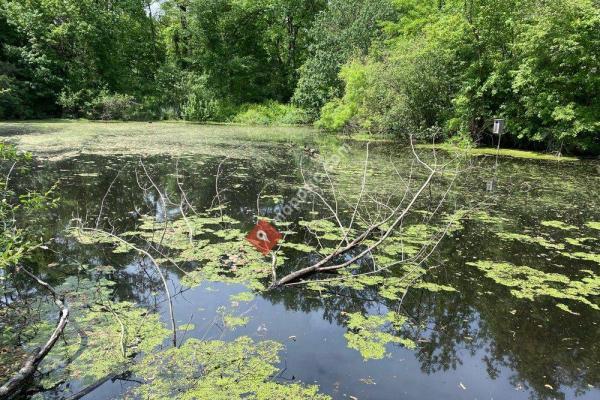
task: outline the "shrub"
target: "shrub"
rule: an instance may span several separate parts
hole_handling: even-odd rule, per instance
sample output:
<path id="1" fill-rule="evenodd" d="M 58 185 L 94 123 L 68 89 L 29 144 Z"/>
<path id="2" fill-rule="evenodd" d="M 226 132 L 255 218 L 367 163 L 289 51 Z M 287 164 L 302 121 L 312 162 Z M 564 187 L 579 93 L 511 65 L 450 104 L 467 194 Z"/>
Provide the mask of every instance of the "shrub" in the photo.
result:
<path id="1" fill-rule="evenodd" d="M 81 90 L 76 92 L 72 92 L 67 90 L 62 90 L 58 97 L 57 103 L 61 106 L 62 110 L 63 116 L 71 118 L 76 118 L 83 117 L 88 109 L 90 102 L 94 95 L 90 90 Z"/>
<path id="2" fill-rule="evenodd" d="M 206 75 L 201 75 L 189 74 L 183 84 L 186 95 L 181 110 L 181 114 L 182 118 L 192 121 L 224 121 L 236 111 L 229 101 L 221 96 L 210 86 Z"/>
<path id="3" fill-rule="evenodd" d="M 142 109 L 140 105 L 133 96 L 127 94 L 115 93 L 111 93 L 107 90 L 103 89 L 98 92 L 86 89 L 74 92 L 63 91 L 59 96 L 58 103 L 62 106 L 64 115 L 68 117 L 78 118 L 82 117 L 94 120 L 135 120 L 143 117 Z"/>
<path id="4" fill-rule="evenodd" d="M 414 136 L 428 139 L 441 136 L 442 129 L 438 125 L 445 120 L 445 116 L 451 106 L 449 88 L 439 57 L 429 50 L 423 49 L 419 42 L 411 43 L 395 48 L 382 60 L 353 61 L 343 67 L 339 75 L 345 84 L 345 92 L 343 97 L 331 101 L 323 107 L 317 126 L 329 130 L 350 132 L 360 130 L 376 133 L 394 134 L 401 137 Z"/>
<path id="5" fill-rule="evenodd" d="M 368 66 L 360 62 L 352 62 L 342 67 L 340 74 L 340 78 L 346 83 L 345 94 L 342 98 L 334 99 L 325 105 L 321 112 L 321 117 L 316 125 L 327 130 L 335 131 L 341 130 L 347 131 L 353 129 L 355 124 L 359 126 L 366 127 L 368 124 L 364 117 L 363 106 L 367 96 L 366 92 L 368 83 Z"/>
<path id="6" fill-rule="evenodd" d="M 353 56 L 365 56 L 368 52 L 372 42 L 382 36 L 382 30 L 379 22 L 395 16 L 394 0 L 332 0 L 328 1 L 327 11 L 319 14 L 308 34 L 312 40 L 308 58 L 299 70 L 299 79 L 293 97 L 293 103 L 307 110 L 313 119 L 317 119 L 321 108 L 327 101 L 340 95 L 343 85 L 338 75 L 342 66 Z"/>
<path id="7" fill-rule="evenodd" d="M 0 74 L 0 119 L 18 118 L 26 115 L 26 110 L 24 106 L 22 98 L 19 96 L 20 90 L 15 80 L 6 75 Z"/>
<path id="8" fill-rule="evenodd" d="M 92 100 L 89 118 L 93 119 L 110 120 L 131 120 L 138 119 L 138 115 L 140 108 L 134 97 L 126 94 L 118 94 L 120 93 L 111 94 L 103 90 L 97 97 Z"/>
<path id="9" fill-rule="evenodd" d="M 292 105 L 281 104 L 274 101 L 269 101 L 262 104 L 248 104 L 241 106 L 237 114 L 233 117 L 232 122 L 251 125 L 298 125 L 308 123 L 310 119 L 306 111 Z"/>

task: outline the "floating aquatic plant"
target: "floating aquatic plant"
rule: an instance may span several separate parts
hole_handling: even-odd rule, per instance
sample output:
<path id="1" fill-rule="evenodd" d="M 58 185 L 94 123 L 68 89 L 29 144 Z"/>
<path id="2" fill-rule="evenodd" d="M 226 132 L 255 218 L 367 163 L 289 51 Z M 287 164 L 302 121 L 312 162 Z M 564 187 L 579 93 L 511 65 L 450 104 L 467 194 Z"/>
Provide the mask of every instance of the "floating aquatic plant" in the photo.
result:
<path id="1" fill-rule="evenodd" d="M 586 226 L 593 229 L 600 230 L 600 222 L 594 221 L 586 223 Z"/>
<path id="2" fill-rule="evenodd" d="M 178 325 L 177 330 L 186 332 L 187 331 L 191 331 L 195 329 L 196 328 L 195 324 L 191 323 L 187 323 L 187 324 Z"/>
<path id="3" fill-rule="evenodd" d="M 566 305 L 561 303 L 559 303 L 555 306 L 558 308 L 570 314 L 575 315 L 580 315 L 580 314 L 573 311 Z"/>
<path id="4" fill-rule="evenodd" d="M 251 292 L 243 292 L 230 296 L 230 300 L 233 302 L 248 302 L 252 301 L 255 297 L 253 293 Z"/>
<path id="5" fill-rule="evenodd" d="M 568 299 L 585 304 L 596 310 L 600 310 L 600 306 L 592 301 L 593 297 L 600 295 L 600 278 L 590 271 L 584 272 L 586 276 L 578 281 L 557 273 L 548 273 L 526 266 L 518 266 L 508 263 L 500 263 L 489 261 L 468 262 L 467 265 L 473 266 L 484 272 L 487 277 L 502 285 L 510 288 L 511 294 L 518 298 L 533 300 L 537 297 L 548 296 L 557 299 Z"/>
<path id="6" fill-rule="evenodd" d="M 564 249 L 564 245 L 560 243 L 554 243 L 540 236 L 531 236 L 524 234 L 513 233 L 503 232 L 498 232 L 497 235 L 504 240 L 508 240 L 540 245 L 541 246 L 548 249 L 555 249 L 560 250 Z"/>
<path id="7" fill-rule="evenodd" d="M 407 318 L 391 311 L 384 315 L 380 315 L 364 316 L 360 313 L 352 313 L 346 314 L 348 318 L 347 326 L 349 330 L 345 335 L 349 348 L 359 351 L 365 360 L 374 359 L 381 359 L 385 357 L 386 353 L 386 345 L 390 343 L 396 343 L 411 349 L 415 348 L 416 344 L 412 340 L 400 337 L 391 333 L 384 331 L 385 327 L 390 327 L 395 330 L 399 330 L 406 322 Z"/>
<path id="8" fill-rule="evenodd" d="M 584 246 L 586 241 L 587 242 L 588 242 L 596 240 L 595 238 L 589 237 L 584 237 L 580 238 L 566 238 L 565 241 L 569 244 L 575 246 Z"/>
<path id="9" fill-rule="evenodd" d="M 548 227 L 550 227 L 563 230 L 575 230 L 579 229 L 575 226 L 567 224 L 561 221 L 551 220 L 549 221 L 543 221 L 542 220 L 541 225 Z"/>
<path id="10" fill-rule="evenodd" d="M 563 252 L 560 254 L 562 254 L 570 258 L 579 259 L 594 262 L 600 264 L 600 254 L 593 253 L 579 252 Z"/>
<path id="11" fill-rule="evenodd" d="M 134 356 L 141 354 L 149 354 L 162 344 L 170 333 L 159 320 L 159 315 L 148 311 L 129 302 L 111 302 L 113 282 L 104 279 L 94 282 L 84 279 L 79 280 L 75 277 L 70 277 L 56 290 L 65 295 L 71 311 L 70 321 L 64 333 L 64 340 L 59 340 L 50 353 L 44 360 L 40 368 L 44 377 L 41 382 L 43 386 L 50 387 L 61 381 L 65 376 L 90 384 L 107 376 L 123 372 L 130 367 Z M 44 320 L 30 326 L 28 330 L 36 334 L 28 345 L 32 347 L 45 340 L 54 327 L 54 322 Z"/>
<path id="12" fill-rule="evenodd" d="M 185 399 L 213 399 L 217 400 L 244 399 L 266 400 L 277 399 L 291 399 L 326 400 L 330 397 L 318 394 L 318 387 L 299 384 L 283 384 L 275 382 L 272 377 L 278 372 L 277 364 L 280 360 L 277 354 L 284 348 L 280 343 L 272 341 L 255 342 L 247 337 L 241 337 L 232 342 L 214 341 L 203 341 L 196 339 L 189 339 L 179 348 L 173 348 L 147 356 L 133 368 L 133 372 L 146 382 L 132 390 L 140 398 L 161 400 L 166 398 Z"/>

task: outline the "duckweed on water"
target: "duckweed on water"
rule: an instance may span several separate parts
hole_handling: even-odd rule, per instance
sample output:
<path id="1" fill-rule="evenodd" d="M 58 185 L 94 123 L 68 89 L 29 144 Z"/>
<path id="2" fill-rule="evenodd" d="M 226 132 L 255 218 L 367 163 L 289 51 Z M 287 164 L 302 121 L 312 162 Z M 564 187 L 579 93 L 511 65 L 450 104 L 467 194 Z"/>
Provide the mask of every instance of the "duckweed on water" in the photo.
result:
<path id="1" fill-rule="evenodd" d="M 243 292 L 230 296 L 230 300 L 233 302 L 249 302 L 253 300 L 254 300 L 255 296 L 252 292 Z"/>
<path id="2" fill-rule="evenodd" d="M 234 330 L 239 327 L 247 325 L 251 318 L 244 316 L 238 316 L 229 311 L 224 307 L 219 307 L 216 312 L 221 316 L 224 326 L 230 330 Z"/>
<path id="3" fill-rule="evenodd" d="M 132 246 L 117 240 L 112 236 L 107 233 L 99 231 L 85 231 L 78 228 L 75 228 L 70 230 L 69 234 L 74 238 L 80 243 L 85 245 L 100 244 L 111 244 L 115 246 L 113 252 L 117 254 L 122 253 L 127 253 L 133 249 Z"/>
<path id="4" fill-rule="evenodd" d="M 85 384 L 90 384 L 108 375 L 121 373 L 131 366 L 132 357 L 139 354 L 148 354 L 161 345 L 170 333 L 159 320 L 159 315 L 138 307 L 132 303 L 111 301 L 113 282 L 104 279 L 94 282 L 85 279 L 79 280 L 75 277 L 69 277 L 57 290 L 65 295 L 70 308 L 70 322 L 64 332 L 64 340 L 59 340 L 45 359 L 40 368 L 43 378 L 41 382 L 43 387 L 51 387 L 65 378 L 81 380 Z M 28 328 L 35 338 L 28 345 L 34 347 L 46 341 L 55 326 L 55 321 L 42 321 Z M 54 316 L 54 312 L 46 315 Z M 49 309 L 54 305 L 48 304 Z M 65 364 L 65 360 L 71 361 Z"/>
<path id="5" fill-rule="evenodd" d="M 585 304 L 596 310 L 600 310 L 600 306 L 589 299 L 600 294 L 600 278 L 591 271 L 580 271 L 587 275 L 579 281 L 573 280 L 564 275 L 556 273 L 547 273 L 525 266 L 518 266 L 508 263 L 500 263 L 489 261 L 468 262 L 467 265 L 473 266 L 484 272 L 486 276 L 499 284 L 510 288 L 511 294 L 518 298 L 532 300 L 536 297 L 547 296 L 557 299 L 568 299 Z"/>
<path id="6" fill-rule="evenodd" d="M 286 242 L 281 244 L 281 247 L 286 248 L 292 249 L 300 252 L 307 253 L 311 253 L 317 250 L 315 248 L 304 243 L 298 243 Z"/>
<path id="7" fill-rule="evenodd" d="M 510 221 L 506 218 L 500 217 L 490 215 L 489 212 L 482 210 L 481 210 L 470 213 L 467 218 L 477 221 L 488 224 L 500 224 Z"/>
<path id="8" fill-rule="evenodd" d="M 71 320 L 64 334 L 64 340 L 59 340 L 40 368 L 43 377 L 40 383 L 43 387 L 51 387 L 66 378 L 79 380 L 85 385 L 93 383 L 107 376 L 116 375 L 128 371 L 145 382 L 131 390 L 130 394 L 148 399 L 162 399 L 167 398 L 186 399 L 205 398 L 227 400 L 237 398 L 268 400 L 276 398 L 326 400 L 330 397 L 318 393 L 318 386 L 306 386 L 299 383 L 287 385 L 273 381 L 272 377 L 278 372 L 278 353 L 284 348 L 280 343 L 269 341 L 255 343 L 250 338 L 242 337 L 230 343 L 189 339 L 178 348 L 161 349 L 161 345 L 170 333 L 159 320 L 159 316 L 127 302 L 116 303 L 108 300 L 112 295 L 113 282 L 103 279 L 96 282 L 69 277 L 57 290 L 66 295 L 71 309 Z M 33 337 L 28 346 L 34 347 L 45 340 L 54 327 L 54 322 L 49 320 L 40 322 L 29 327 L 25 335 Z M 223 315 L 227 325 L 239 326 L 244 318 L 231 315 Z M 195 324 L 179 325 L 178 330 L 187 331 L 195 329 Z M 248 295 L 242 293 L 237 297 L 248 299 Z"/>
<path id="9" fill-rule="evenodd" d="M 195 324 L 191 323 L 186 324 L 180 325 L 177 328 L 177 330 L 182 331 L 191 331 L 195 329 L 196 328 Z"/>
<path id="10" fill-rule="evenodd" d="M 323 219 L 315 219 L 317 220 L 303 221 L 299 221 L 299 225 L 307 228 L 312 232 L 316 234 L 319 239 L 328 240 L 338 240 L 343 238 L 344 234 L 339 226 L 335 224 L 331 221 Z"/>
<path id="11" fill-rule="evenodd" d="M 282 344 L 272 341 L 255 342 L 247 337 L 240 337 L 233 342 L 188 340 L 179 348 L 173 348 L 146 357 L 134 367 L 134 373 L 143 379 L 146 383 L 134 389 L 134 393 L 144 399 L 202 399 L 227 400 L 235 398 L 262 400 L 283 399 L 298 400 L 302 399 L 325 400 L 330 397 L 318 394 L 318 387 L 298 384 L 278 384 L 271 378 L 280 370 L 275 366 L 279 361 L 278 353 L 283 349 Z"/>
<path id="12" fill-rule="evenodd" d="M 449 152 L 456 152 L 463 153 L 475 156 L 491 156 L 510 157 L 535 160 L 568 161 L 578 161 L 578 159 L 574 157 L 562 156 L 532 151 L 527 151 L 515 149 L 502 149 L 479 147 L 459 147 L 449 143 L 433 144 L 419 144 L 415 147 L 422 149 L 432 149 L 441 150 Z"/>
<path id="13" fill-rule="evenodd" d="M 565 247 L 562 243 L 554 243 L 540 236 L 535 237 L 523 234 L 503 232 L 499 232 L 495 234 L 501 238 L 501 239 L 515 241 L 532 244 L 537 244 L 543 247 L 549 249 L 563 250 Z"/>
<path id="14" fill-rule="evenodd" d="M 0 123 L 0 133 L 11 133 L 10 138 L 21 150 L 33 152 L 39 155 L 48 155 L 55 159 L 75 158 L 81 154 L 112 155 L 118 154 L 131 155 L 144 155 L 167 154 L 177 156 L 184 154 L 194 154 L 256 160 L 256 152 L 249 151 L 249 147 L 256 142 L 268 142 L 272 150 L 277 144 L 293 142 L 298 145 L 314 137 L 316 132 L 313 128 L 290 127 L 250 127 L 219 125 L 203 125 L 181 122 L 157 122 L 150 124 L 143 122 L 123 122 L 48 121 L 31 123 Z M 264 157 L 273 157 L 273 151 L 265 151 L 260 153 Z M 33 131 L 37 134 L 27 134 Z"/>
<path id="15" fill-rule="evenodd" d="M 575 315 L 580 315 L 580 314 L 573 311 L 567 306 L 567 305 L 560 303 L 556 305 L 556 307 L 570 314 Z"/>
<path id="16" fill-rule="evenodd" d="M 457 292 L 457 290 L 451 286 L 447 285 L 438 284 L 430 282 L 420 282 L 413 286 L 418 289 L 423 289 L 427 290 L 431 292 L 443 292 L 441 291 L 450 292 Z"/>
<path id="17" fill-rule="evenodd" d="M 585 246 L 585 243 L 588 242 L 596 240 L 595 238 L 591 237 L 583 237 L 581 238 L 566 238 L 565 241 L 569 244 L 573 246 Z"/>
<path id="18" fill-rule="evenodd" d="M 575 226 L 567 224 L 561 221 L 551 220 L 549 221 L 543 221 L 542 220 L 541 225 L 548 227 L 550 227 L 563 230 L 575 230 L 579 229 Z"/>
<path id="19" fill-rule="evenodd" d="M 185 286 L 194 287 L 205 281 L 215 281 L 244 284 L 251 289 L 265 290 L 265 279 L 271 275 L 271 263 L 251 246 L 244 238 L 244 233 L 234 226 L 217 230 L 206 227 L 221 223 L 221 218 L 197 217 L 199 218 L 188 218 L 188 221 L 179 220 L 167 225 L 144 220 L 140 232 L 129 232 L 125 235 L 133 239 L 137 237 L 159 244 L 168 249 L 178 251 L 171 258 L 177 262 L 201 262 L 202 266 L 184 275 L 181 281 Z M 73 229 L 70 234 L 83 244 L 90 244 L 99 243 L 116 245 L 116 250 L 121 248 L 125 251 L 132 251 L 132 247 L 124 244 L 116 238 L 101 232 Z M 192 236 L 201 235 L 210 239 L 190 240 L 189 227 L 194 227 Z M 239 223 L 230 218 L 224 218 L 228 226 Z M 282 254 L 277 261 L 278 267 L 286 261 Z"/>
<path id="20" fill-rule="evenodd" d="M 600 222 L 593 221 L 591 222 L 586 223 L 586 227 L 587 226 L 593 229 L 600 230 Z"/>
<path id="21" fill-rule="evenodd" d="M 560 253 L 570 258 L 584 260 L 594 262 L 600 264 L 600 254 L 581 252 L 562 252 Z"/>
<path id="22" fill-rule="evenodd" d="M 150 220 L 143 220 L 139 236 L 176 252 L 173 256 L 176 261 L 191 261 L 201 263 L 199 267 L 185 275 L 181 280 L 185 285 L 194 286 L 203 281 L 216 281 L 245 284 L 249 288 L 260 291 L 264 291 L 271 275 L 271 261 L 252 249 L 246 241 L 237 221 L 230 219 L 224 224 L 218 219 L 192 217 L 161 225 Z M 321 291 L 335 287 L 359 291 L 373 287 L 383 299 L 398 300 L 406 293 L 409 286 L 433 292 L 456 290 L 452 287 L 422 280 L 428 270 L 409 263 L 394 267 L 394 272 L 402 276 L 391 276 L 355 274 L 361 269 L 357 264 L 339 272 L 339 278 L 349 278 L 323 283 L 308 284 L 309 289 Z M 359 352 L 364 359 L 383 359 L 386 354 L 386 344 L 395 343 L 408 348 L 415 348 L 415 342 L 398 334 L 408 318 L 391 312 L 385 315 L 364 316 L 360 313 L 348 314 L 346 339 L 349 347 Z M 394 264 L 408 256 L 416 254 L 422 247 L 431 243 L 431 237 L 441 229 L 420 224 L 406 226 L 391 236 L 389 240 L 374 253 L 374 260 L 381 266 Z M 180 389 L 170 381 L 156 378 L 153 372 L 140 371 L 141 376 L 152 382 L 148 387 L 142 386 L 138 393 L 145 397 L 160 393 L 164 395 L 181 394 L 180 398 L 193 398 L 205 393 L 223 393 L 223 398 L 236 395 L 234 386 L 229 387 L 226 379 L 224 385 L 205 379 L 204 383 L 189 387 L 182 381 Z M 300 221 L 299 225 L 316 234 L 321 241 L 339 241 L 343 236 L 341 229 L 329 220 Z M 299 398 L 317 398 L 316 389 L 297 386 L 275 386 L 271 383 L 259 383 L 252 381 L 256 388 L 256 398 L 261 398 L 262 390 L 283 391 L 304 396 Z M 248 323 L 249 317 L 238 315 L 221 306 L 218 310 L 225 328 L 233 330 Z M 288 249 L 305 253 L 318 252 L 315 248 L 306 243 L 294 243 L 284 242 L 275 267 L 281 267 L 286 261 L 283 250 Z M 179 350 L 170 350 L 166 355 L 185 359 L 182 349 L 206 351 L 212 342 L 196 342 L 190 341 Z M 229 297 L 234 307 L 243 301 L 251 301 L 255 296 L 250 292 L 243 292 Z M 239 347 L 252 352 L 255 345 L 250 342 L 224 344 L 215 342 L 219 346 Z M 451 224 L 451 230 L 460 229 L 462 225 L 449 217 L 444 221 Z M 156 358 L 152 355 L 146 366 L 141 368 L 151 369 Z M 85 243 L 93 243 L 91 239 L 80 235 L 79 239 Z M 265 370 L 273 368 L 269 363 L 261 366 Z M 110 243 L 109 238 L 101 237 L 103 243 Z M 198 236 L 203 240 L 189 240 Z M 221 389 L 215 389 L 212 385 L 218 385 Z M 334 250 L 326 247 L 325 252 Z M 173 358 L 172 362 L 181 362 Z"/>
<path id="23" fill-rule="evenodd" d="M 391 333 L 384 331 L 387 327 L 397 331 L 406 323 L 407 318 L 390 311 L 386 315 L 382 315 L 364 316 L 360 313 L 353 313 L 347 314 L 348 320 L 347 326 L 350 331 L 345 334 L 348 343 L 348 347 L 358 351 L 365 360 L 374 359 L 381 359 L 385 357 L 386 353 L 386 345 L 390 343 L 396 343 L 408 348 L 413 349 L 417 346 L 412 340 L 400 337 Z"/>
<path id="24" fill-rule="evenodd" d="M 599 220 L 593 207 L 598 197 L 581 189 L 586 187 L 574 179 L 572 185 L 562 186 L 568 174 L 546 169 L 553 165 L 544 162 L 544 173 L 530 178 L 529 170 L 537 170 L 528 163 L 518 163 L 519 170 L 509 171 L 513 164 L 506 160 L 502 163 L 496 195 L 499 195 L 499 205 L 482 212 L 468 213 L 463 231 L 456 239 L 446 240 L 435 254 L 435 261 L 449 271 L 449 274 L 427 275 L 427 270 L 414 265 L 392 266 L 389 271 L 379 275 L 356 277 L 338 283 L 311 283 L 311 288 L 324 290 L 322 293 L 305 292 L 302 287 L 265 294 L 265 301 L 247 304 L 260 294 L 271 281 L 271 259 L 263 257 L 246 244 L 243 235 L 251 226 L 251 215 L 239 212 L 238 205 L 254 209 L 254 189 L 262 184 L 255 181 L 258 171 L 252 168 L 223 180 L 222 183 L 245 194 L 229 203 L 245 223 L 214 216 L 225 209 L 213 210 L 213 216 L 188 215 L 188 218 L 165 222 L 159 219 L 145 219 L 136 222 L 132 218 L 122 219 L 116 226 L 133 231 L 125 236 L 141 248 L 147 248 L 146 240 L 155 246 L 161 244 L 160 251 L 176 261 L 189 275 L 176 270 L 168 260 L 159 260 L 164 271 L 171 271 L 191 287 L 207 280 L 244 283 L 256 290 L 239 292 L 220 289 L 220 293 L 209 293 L 210 305 L 214 299 L 227 307 L 223 310 L 223 324 L 238 332 L 226 332 L 227 341 L 247 331 L 238 327 L 246 322 L 244 311 L 257 306 L 270 308 L 270 302 L 286 308 L 308 310 L 321 318 L 321 313 L 335 323 L 348 324 L 347 343 L 354 360 L 385 357 L 386 352 L 391 352 L 402 336 L 386 314 L 408 292 L 404 305 L 416 320 L 432 322 L 433 342 L 424 344 L 416 356 L 423 370 L 428 372 L 444 366 L 450 369 L 464 361 L 464 365 L 479 366 L 479 355 L 466 355 L 459 339 L 468 334 L 469 342 L 477 345 L 478 352 L 490 353 L 490 365 L 494 363 L 503 376 L 514 376 L 514 381 L 530 388 L 530 396 L 549 396 L 543 391 L 543 383 L 550 382 L 560 397 L 560 391 L 569 394 L 593 384 L 595 387 L 597 378 L 585 368 L 594 362 L 589 330 L 579 328 L 579 324 L 568 324 L 578 316 L 571 316 L 579 311 L 582 328 L 593 319 L 596 311 L 583 301 L 599 304 L 585 278 L 594 279 L 597 265 L 590 260 L 598 243 L 592 240 L 600 225 L 580 226 L 574 222 L 587 217 L 587 220 Z M 277 385 L 272 378 L 281 366 L 272 357 L 273 348 L 282 349 L 281 344 L 248 339 L 244 342 L 191 341 L 179 343 L 183 348 L 161 351 L 161 345 L 152 348 L 144 330 L 140 336 L 136 332 L 137 328 L 126 323 L 126 356 L 136 354 L 136 361 L 146 362 L 146 369 L 134 371 L 130 378 L 143 383 L 120 385 L 119 381 L 107 389 L 119 391 L 119 386 L 132 392 L 118 394 L 118 396 L 139 398 L 326 398 L 317 395 L 316 387 Z M 73 367 L 76 375 L 90 382 L 106 371 L 131 370 L 129 361 L 123 360 L 120 347 L 121 325 L 106 305 L 106 299 L 121 320 L 141 322 L 128 313 L 139 310 L 140 314 L 148 311 L 114 300 L 116 292 L 97 302 L 94 293 L 88 293 L 91 304 L 99 303 L 97 309 L 78 311 L 71 322 L 77 323 L 88 336 L 98 333 L 106 337 L 92 341 L 91 354 L 100 354 L 93 362 L 99 364 L 91 373 L 83 369 L 85 363 Z M 161 288 L 154 284 L 142 288 L 139 281 L 128 280 L 140 255 L 112 257 L 106 249 L 129 253 L 131 248 L 114 241 L 109 237 L 80 237 L 81 241 L 95 247 L 84 249 L 83 262 L 93 264 L 98 253 L 99 262 L 118 266 L 102 268 L 101 275 L 119 277 L 118 297 L 146 301 L 145 290 L 161 298 Z M 327 252 L 337 245 L 337 241 L 343 236 L 333 220 L 296 225 L 287 230 L 300 233 L 285 239 L 295 241 L 284 243 L 278 253 L 279 277 L 294 268 L 299 268 L 317 259 L 319 251 L 315 240 L 300 241 L 311 236 L 305 233 L 309 230 L 316 232 Z M 540 268 L 547 259 L 564 265 L 551 270 L 568 276 L 568 282 L 546 276 L 530 278 L 528 273 L 518 277 L 522 280 L 538 280 L 542 283 L 523 287 L 504 282 L 505 288 L 472 267 L 471 271 L 464 271 L 462 260 L 492 259 L 508 248 L 514 254 L 504 254 L 506 260 L 518 265 L 526 264 L 518 260 L 531 260 L 533 268 Z M 386 267 L 417 254 L 423 245 L 430 242 L 430 235 L 437 232 L 426 227 L 408 228 L 393 235 L 393 238 L 373 254 L 374 259 L 362 260 L 356 268 L 347 270 L 348 275 L 364 273 L 373 267 Z M 512 307 L 509 289 L 550 304 L 545 315 L 556 329 L 549 329 L 548 335 L 532 335 L 536 332 L 529 322 L 544 323 L 527 319 L 520 307 Z M 207 205 L 203 196 L 211 196 L 211 188 L 205 191 L 204 186 L 213 186 L 208 160 L 206 169 L 194 169 L 198 162 L 191 162 L 179 171 L 186 171 L 179 176 L 191 190 L 190 199 L 197 211 Z M 164 181 L 160 171 L 168 168 L 169 157 L 150 162 L 157 184 L 174 193 L 175 176 Z M 134 182 L 123 186 L 128 193 L 116 193 L 121 182 L 114 186 L 115 197 L 127 194 L 127 201 L 104 209 L 116 216 L 122 209 L 118 207 L 142 201 L 138 194 L 128 195 L 137 187 Z M 287 323 L 287 318 L 256 312 L 256 318 L 264 318 L 247 329 L 253 332 L 257 325 L 264 323 L 269 326 L 268 334 L 278 334 L 277 326 Z M 339 392 L 329 377 L 323 377 L 324 386 L 338 397 L 345 393 L 361 393 L 352 383 L 341 379 Z M 355 169 L 332 174 L 333 180 L 353 181 L 361 173 L 362 160 L 351 159 Z M 494 231 L 504 230 L 526 235 L 528 240 L 522 243 L 523 237 L 504 238 L 505 250 L 494 245 Z M 339 310 L 360 311 L 363 305 L 371 313 L 381 308 L 384 315 L 366 315 L 364 310 L 358 318 L 340 318 Z M 390 365 L 379 362 L 370 370 L 379 385 L 370 389 L 382 390 L 381 374 Z M 48 323 L 40 328 L 40 339 L 55 326 L 56 309 L 48 307 Z M 405 223 L 412 224 L 427 221 L 431 214 L 424 210 L 416 210 Z M 74 179 L 80 183 L 97 183 L 102 196 L 106 185 L 102 183 L 113 178 L 104 173 L 98 179 Z M 511 307 L 520 310 L 516 316 L 505 315 L 513 325 L 499 316 L 508 295 Z M 60 281 L 63 273 L 72 273 L 69 266 L 39 270 L 49 272 L 55 282 Z M 291 359 L 290 374 L 312 377 L 314 374 Z M 76 197 L 78 205 L 85 201 L 86 209 L 97 203 L 97 192 Z M 65 338 L 69 344 L 82 344 L 75 327 L 69 326 Z M 270 212 L 272 205 L 281 201 L 281 196 L 262 196 L 261 206 Z M 556 335 L 573 336 L 573 352 L 560 345 Z M 474 174 L 468 193 L 479 197 L 480 175 Z M 168 338 L 169 333 L 160 321 L 150 321 L 159 332 L 156 337 Z M 545 247 L 561 251 L 555 247 L 560 242 L 565 253 L 576 261 L 557 256 L 557 252 L 545 251 Z M 62 387 L 79 388 L 82 384 L 69 376 Z M 317 207 L 314 214 L 306 213 L 300 218 L 319 218 L 327 213 Z M 200 321 L 195 333 L 179 334 L 180 339 L 195 336 L 206 328 Z M 394 397 L 396 387 L 372 395 L 375 397 Z M 292 186 L 298 181 L 291 167 L 285 181 Z M 579 230 L 565 228 L 571 225 L 541 220 L 564 219 L 565 222 L 579 226 Z M 53 373 L 45 383 L 47 388 L 63 377 Z M 164 146 L 164 150 L 178 155 L 185 147 Z M 455 292 L 454 286 L 464 292 L 464 295 L 419 292 Z M 454 198 L 459 203 L 469 199 L 463 191 Z M 335 280 L 341 276 L 319 275 L 311 278 Z M 301 340 L 291 345 L 301 351 L 307 345 Z M 202 310 L 212 318 L 213 306 L 201 304 L 207 308 Z M 344 356 L 343 349 L 334 348 L 330 340 L 326 346 Z M 88 326 L 93 321 L 102 327 L 109 326 L 105 331 Z M 93 312 L 95 317 L 84 323 L 84 313 Z M 370 175 L 371 183 L 382 176 L 382 171 Z M 140 208 L 153 214 L 157 210 L 150 205 Z M 45 373 L 52 369 L 51 359 L 43 366 Z M 533 357 L 527 348 L 535 348 L 540 357 Z M 475 293 L 495 293 L 501 297 L 477 295 Z M 191 324 L 180 325 L 179 329 L 195 329 Z M 248 392 L 238 393 L 239 387 L 249 386 Z M 374 188 L 383 191 L 391 190 L 389 185 Z M 57 352 L 56 365 L 65 362 Z M 547 374 L 546 365 L 559 372 Z M 581 162 L 583 174 L 591 168 Z M 521 346 L 509 346 L 513 337 Z M 110 173 L 116 172 L 119 163 L 114 163 Z M 448 311 L 457 318 L 446 320 Z M 505 360 L 518 360 L 518 363 L 508 365 Z M 149 351 L 138 351 L 138 343 Z M 54 391 L 43 395 L 57 397 Z M 447 276 L 452 285 L 443 284 Z M 302 331 L 293 331 L 301 339 Z M 502 385 L 497 386 L 501 393 L 505 393 Z M 407 350 L 402 355 L 412 359 Z M 436 383 L 436 378 L 422 377 Z M 560 294 L 567 288 L 567 297 Z M 461 228 L 453 223 L 452 230 Z M 587 211 L 581 205 L 591 205 Z M 73 213 L 68 208 L 67 218 Z M 564 209 L 573 203 L 573 209 Z M 505 179 L 514 177 L 509 184 Z M 220 324 L 219 315 L 214 322 Z M 318 297 L 332 296 L 327 300 Z M 342 348 L 347 345 L 342 338 Z"/>

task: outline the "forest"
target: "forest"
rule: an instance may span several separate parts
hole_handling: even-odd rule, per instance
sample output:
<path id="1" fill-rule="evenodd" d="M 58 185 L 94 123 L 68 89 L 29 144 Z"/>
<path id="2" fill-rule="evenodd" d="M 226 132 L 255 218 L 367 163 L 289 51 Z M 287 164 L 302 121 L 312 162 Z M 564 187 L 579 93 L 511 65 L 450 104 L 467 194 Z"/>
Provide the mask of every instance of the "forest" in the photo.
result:
<path id="1" fill-rule="evenodd" d="M 600 395 L 600 0 L 0 0 L 0 400 L 237 400 L 599 400 Z"/>
<path id="2" fill-rule="evenodd" d="M 401 140 L 411 136 L 427 141 L 449 141 L 456 143 L 496 144 L 491 130 L 494 118 L 507 120 L 504 146 L 583 155 L 600 154 L 600 73 L 600 7 L 596 0 L 164 0 L 0 0 L 0 119 L 84 118 L 94 120 L 178 120 L 266 125 L 315 124 L 325 131 L 392 136 Z"/>

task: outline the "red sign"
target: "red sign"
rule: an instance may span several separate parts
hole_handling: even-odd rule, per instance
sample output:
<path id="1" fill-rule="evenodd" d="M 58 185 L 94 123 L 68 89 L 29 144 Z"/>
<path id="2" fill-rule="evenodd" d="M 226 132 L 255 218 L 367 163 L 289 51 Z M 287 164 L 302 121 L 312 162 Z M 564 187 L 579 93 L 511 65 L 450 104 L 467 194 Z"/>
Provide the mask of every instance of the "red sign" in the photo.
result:
<path id="1" fill-rule="evenodd" d="M 253 229 L 245 238 L 260 251 L 263 255 L 267 255 L 282 237 L 281 233 L 269 223 L 261 219 Z"/>

